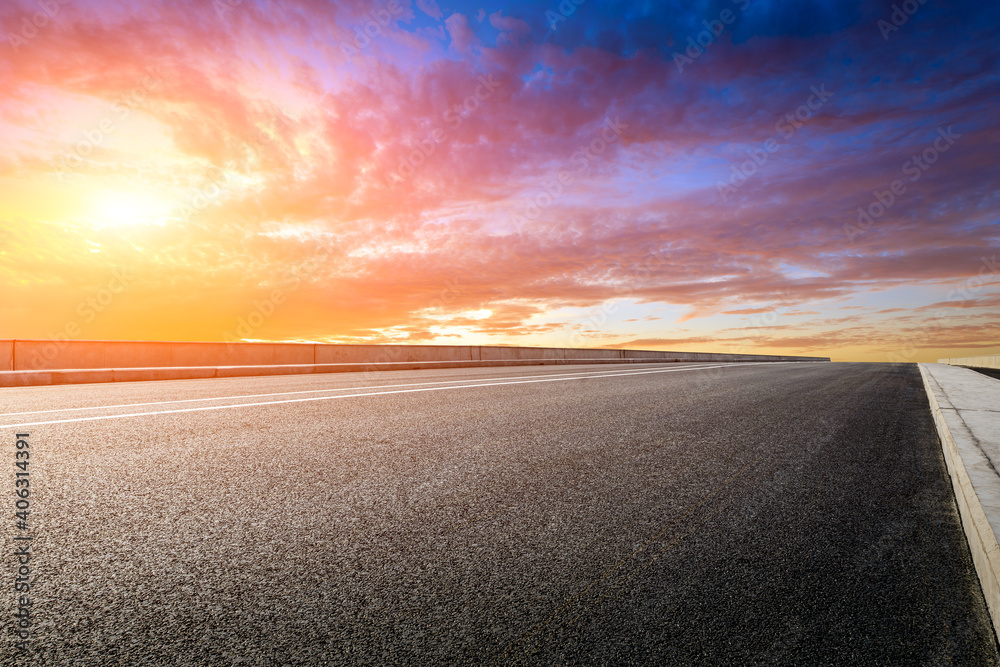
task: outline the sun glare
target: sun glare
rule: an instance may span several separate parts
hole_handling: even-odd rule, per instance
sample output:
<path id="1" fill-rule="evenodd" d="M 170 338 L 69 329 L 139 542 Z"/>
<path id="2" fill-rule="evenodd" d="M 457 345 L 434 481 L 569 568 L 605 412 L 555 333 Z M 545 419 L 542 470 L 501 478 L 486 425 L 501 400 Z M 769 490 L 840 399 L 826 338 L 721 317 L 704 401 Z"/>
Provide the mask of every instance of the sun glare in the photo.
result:
<path id="1" fill-rule="evenodd" d="M 156 197 L 150 195 L 131 192 L 113 191 L 104 191 L 95 197 L 93 209 L 93 221 L 101 225 L 126 226 L 148 224 L 164 224 L 168 216 L 170 209 L 169 205 Z"/>

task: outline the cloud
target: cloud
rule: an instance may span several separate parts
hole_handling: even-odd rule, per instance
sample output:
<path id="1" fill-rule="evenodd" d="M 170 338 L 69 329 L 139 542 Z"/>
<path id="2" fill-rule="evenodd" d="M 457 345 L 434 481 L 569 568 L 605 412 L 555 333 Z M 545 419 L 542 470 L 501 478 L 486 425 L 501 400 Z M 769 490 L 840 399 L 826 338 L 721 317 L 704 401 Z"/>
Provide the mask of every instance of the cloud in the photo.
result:
<path id="1" fill-rule="evenodd" d="M 502 12 L 498 11 L 489 15 L 489 23 L 501 33 L 497 38 L 497 45 L 500 46 L 508 44 L 513 45 L 519 42 L 530 34 L 531 29 L 528 23 L 520 19 L 509 16 L 503 16 Z"/>
<path id="2" fill-rule="evenodd" d="M 769 312 L 772 310 L 768 308 L 745 308 L 747 309 L 742 309 L 723 311 L 723 314 L 732 315 L 741 315 L 756 314 Z"/>
<path id="3" fill-rule="evenodd" d="M 449 16 L 446 20 L 446 26 L 451 39 L 453 48 L 458 52 L 463 54 L 468 53 L 475 46 L 479 46 L 479 39 L 472 30 L 468 21 L 468 17 L 463 14 L 456 13 Z"/>
<path id="4" fill-rule="evenodd" d="M 431 18 L 436 19 L 442 19 L 443 14 L 436 1 L 437 0 L 416 0 L 417 7 Z"/>

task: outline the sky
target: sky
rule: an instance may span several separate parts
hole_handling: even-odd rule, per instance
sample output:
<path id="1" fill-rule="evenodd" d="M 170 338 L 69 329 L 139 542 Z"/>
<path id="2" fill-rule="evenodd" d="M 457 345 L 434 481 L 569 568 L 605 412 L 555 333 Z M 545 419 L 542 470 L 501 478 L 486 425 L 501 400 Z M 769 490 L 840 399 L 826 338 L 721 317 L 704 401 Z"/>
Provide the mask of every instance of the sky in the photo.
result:
<path id="1" fill-rule="evenodd" d="M 200 0 L 196 1 L 4 0 L 0 13 L 0 338 L 167 340 L 249 340 L 594 347 L 827 356 L 843 361 L 923 361 L 1000 352 L 1000 5 L 978 1 L 552 0 L 548 2 L 411 0 Z"/>

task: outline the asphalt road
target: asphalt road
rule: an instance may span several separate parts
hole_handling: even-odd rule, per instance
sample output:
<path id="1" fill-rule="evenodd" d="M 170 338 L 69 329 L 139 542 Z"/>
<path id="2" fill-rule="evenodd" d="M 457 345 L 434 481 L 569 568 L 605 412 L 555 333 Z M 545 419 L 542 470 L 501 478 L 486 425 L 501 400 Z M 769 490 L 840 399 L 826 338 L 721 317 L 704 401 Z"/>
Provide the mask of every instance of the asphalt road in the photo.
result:
<path id="1" fill-rule="evenodd" d="M 995 379 L 1000 379 L 1000 369 L 995 369 L 975 368 L 975 370 L 981 374 L 986 375 Z"/>
<path id="2" fill-rule="evenodd" d="M 4 629 L 0 650 L 15 655 L 9 622 L 16 605 L 13 508 L 15 431 L 31 432 L 32 664 L 367 664 L 640 664 L 983 665 L 1000 663 L 990 622 L 966 546 L 916 365 L 821 364 L 523 367 L 0 389 L 0 445 L 7 505 L 0 612 Z"/>

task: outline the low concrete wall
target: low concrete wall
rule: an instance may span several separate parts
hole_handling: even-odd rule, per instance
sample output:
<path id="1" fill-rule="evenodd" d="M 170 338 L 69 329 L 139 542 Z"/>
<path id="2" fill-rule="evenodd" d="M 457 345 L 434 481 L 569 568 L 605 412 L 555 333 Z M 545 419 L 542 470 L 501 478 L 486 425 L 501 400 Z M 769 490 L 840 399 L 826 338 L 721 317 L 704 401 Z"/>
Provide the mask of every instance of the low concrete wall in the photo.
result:
<path id="1" fill-rule="evenodd" d="M 101 341 L 84 341 L 14 340 L 14 371 L 62 369 L 86 369 L 105 368 L 105 343 Z"/>
<path id="2" fill-rule="evenodd" d="M 977 356 L 960 358 L 940 359 L 938 363 L 956 366 L 960 366 L 974 368 L 981 368 L 1000 369 L 1000 355 L 987 355 L 985 356 Z"/>
<path id="3" fill-rule="evenodd" d="M 91 341 L 15 340 L 0 342 L 0 370 L 28 371 L 91 369 L 300 365 L 321 364 L 377 364 L 407 362 L 420 362 L 622 360 L 679 361 L 829 361 L 829 358 L 675 352 L 636 350 L 514 347 L 494 346 L 376 345 L 334 345 L 330 344 Z"/>
<path id="4" fill-rule="evenodd" d="M 0 340 L 0 372 L 13 370 L 13 340 Z"/>
<path id="5" fill-rule="evenodd" d="M 380 363 L 426 361 L 432 360 L 443 361 L 471 361 L 479 357 L 472 351 L 479 349 L 471 346 L 387 345 L 337 345 L 315 344 L 315 364 L 357 363 Z"/>
<path id="6" fill-rule="evenodd" d="M 480 360 L 564 360 L 571 357 L 571 353 L 586 353 L 589 358 L 599 359 L 608 357 L 606 350 L 569 350 L 558 348 L 535 348 L 492 346 L 480 346 Z"/>
<path id="7" fill-rule="evenodd" d="M 587 359 L 596 359 L 618 360 L 626 358 L 628 351 L 624 350 L 606 349 L 588 349 L 568 348 L 563 350 L 566 359 L 570 360 Z M 662 353 L 656 358 L 661 358 L 665 359 L 671 353 Z"/>
<path id="8" fill-rule="evenodd" d="M 9 370 L 27 371 L 32 370 L 173 367 L 244 365 L 315 364 L 315 346 L 311 344 L 229 343 L 102 341 L 17 340 L 12 342 L 14 361 Z"/>

